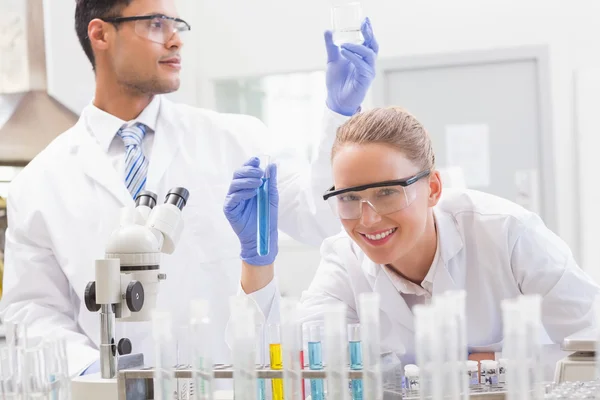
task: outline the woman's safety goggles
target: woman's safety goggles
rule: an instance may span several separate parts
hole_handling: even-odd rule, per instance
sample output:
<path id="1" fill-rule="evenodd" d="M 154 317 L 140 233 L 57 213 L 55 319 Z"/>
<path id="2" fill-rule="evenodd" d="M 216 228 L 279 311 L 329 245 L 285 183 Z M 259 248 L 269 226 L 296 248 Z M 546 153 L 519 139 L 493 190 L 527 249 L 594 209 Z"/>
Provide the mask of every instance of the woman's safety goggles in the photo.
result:
<path id="1" fill-rule="evenodd" d="M 116 24 L 127 22 L 134 22 L 136 34 L 141 37 L 160 44 L 165 44 L 171 40 L 175 33 L 181 34 L 191 30 L 190 24 L 178 18 L 170 17 L 159 14 L 154 15 L 108 18 L 103 21 Z"/>
<path id="2" fill-rule="evenodd" d="M 346 188 L 337 190 L 333 187 L 326 192 L 323 197 L 329 204 L 334 212 L 339 218 L 349 220 L 356 219 L 360 219 L 362 215 L 363 203 L 368 204 L 378 215 L 387 215 L 401 210 L 407 207 L 413 202 L 416 197 L 416 188 L 412 185 L 421 179 L 430 175 L 430 170 L 424 170 L 416 175 L 406 179 L 381 182 Z"/>

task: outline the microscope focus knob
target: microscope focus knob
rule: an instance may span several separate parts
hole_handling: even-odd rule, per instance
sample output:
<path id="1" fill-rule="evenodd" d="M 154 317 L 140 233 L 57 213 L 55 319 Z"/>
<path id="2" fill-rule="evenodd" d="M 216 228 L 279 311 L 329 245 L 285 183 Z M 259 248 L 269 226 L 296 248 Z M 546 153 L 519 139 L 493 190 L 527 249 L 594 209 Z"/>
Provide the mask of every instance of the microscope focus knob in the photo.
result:
<path id="1" fill-rule="evenodd" d="M 131 281 L 128 285 L 125 293 L 126 301 L 128 307 L 131 312 L 138 312 L 142 309 L 144 302 L 144 290 L 142 284 L 138 281 Z"/>
<path id="2" fill-rule="evenodd" d="M 84 299 L 86 307 L 90 312 L 96 312 L 100 310 L 101 306 L 96 301 L 96 286 L 94 281 L 88 283 L 85 289 L 84 295 Z"/>
<path id="3" fill-rule="evenodd" d="M 118 343 L 117 348 L 119 355 L 126 355 L 131 354 L 132 350 L 132 345 L 131 341 L 127 338 L 121 338 Z"/>

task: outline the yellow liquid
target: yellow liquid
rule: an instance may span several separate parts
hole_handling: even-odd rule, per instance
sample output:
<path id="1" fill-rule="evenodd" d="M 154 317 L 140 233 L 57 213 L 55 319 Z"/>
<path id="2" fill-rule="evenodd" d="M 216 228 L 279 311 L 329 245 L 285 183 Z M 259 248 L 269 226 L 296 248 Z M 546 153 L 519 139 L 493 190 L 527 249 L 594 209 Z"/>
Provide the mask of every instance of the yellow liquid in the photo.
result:
<path id="1" fill-rule="evenodd" d="M 283 368 L 281 346 L 280 344 L 270 344 L 270 365 L 271 369 L 276 370 L 280 370 Z M 271 382 L 272 384 L 273 400 L 284 400 L 283 385 L 283 379 L 272 379 Z"/>

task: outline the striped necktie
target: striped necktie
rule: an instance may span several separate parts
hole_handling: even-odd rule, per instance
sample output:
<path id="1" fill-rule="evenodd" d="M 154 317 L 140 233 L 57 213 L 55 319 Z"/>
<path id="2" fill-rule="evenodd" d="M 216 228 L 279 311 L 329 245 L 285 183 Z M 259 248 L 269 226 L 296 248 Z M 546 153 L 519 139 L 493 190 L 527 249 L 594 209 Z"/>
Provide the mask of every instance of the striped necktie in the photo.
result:
<path id="1" fill-rule="evenodd" d="M 124 183 L 134 199 L 144 187 L 149 163 L 143 152 L 142 145 L 142 141 L 146 133 L 149 128 L 139 122 L 131 126 L 125 126 L 121 128 L 117 134 L 124 142 L 126 152 L 125 159 L 125 166 L 124 171 L 125 179 Z"/>

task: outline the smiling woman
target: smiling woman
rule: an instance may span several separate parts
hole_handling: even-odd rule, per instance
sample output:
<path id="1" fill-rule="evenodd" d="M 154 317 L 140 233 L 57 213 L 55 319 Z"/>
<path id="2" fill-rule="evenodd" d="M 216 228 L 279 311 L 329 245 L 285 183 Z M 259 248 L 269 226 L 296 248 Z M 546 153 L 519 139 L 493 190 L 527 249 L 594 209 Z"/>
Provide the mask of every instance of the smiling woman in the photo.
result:
<path id="1" fill-rule="evenodd" d="M 539 294 L 542 298 L 542 322 L 549 337 L 558 344 L 567 336 L 595 324 L 592 305 L 600 289 L 577 265 L 567 245 L 544 225 L 539 216 L 508 200 L 484 193 L 465 189 L 445 189 L 436 167 L 432 143 L 423 125 L 407 111 L 397 107 L 369 110 L 354 116 L 338 129 L 331 156 L 334 185 L 323 195 L 344 226 L 344 232 L 325 240 L 321 248 L 321 262 L 313 281 L 301 300 L 301 322 L 320 322 L 329 306 L 342 303 L 347 306 L 347 324 L 359 323 L 358 298 L 361 293 L 376 292 L 381 298 L 381 342 L 383 350 L 400 352 L 406 364 L 415 361 L 415 332 L 413 309 L 416 305 L 429 303 L 433 297 L 449 291 L 465 291 L 468 299 L 465 306 L 470 357 L 482 357 L 484 353 L 501 351 L 503 341 L 501 304 L 504 300 L 524 294 Z M 270 324 L 279 320 L 279 292 L 275 282 L 265 283 L 264 267 L 244 265 L 241 285 Z"/>

